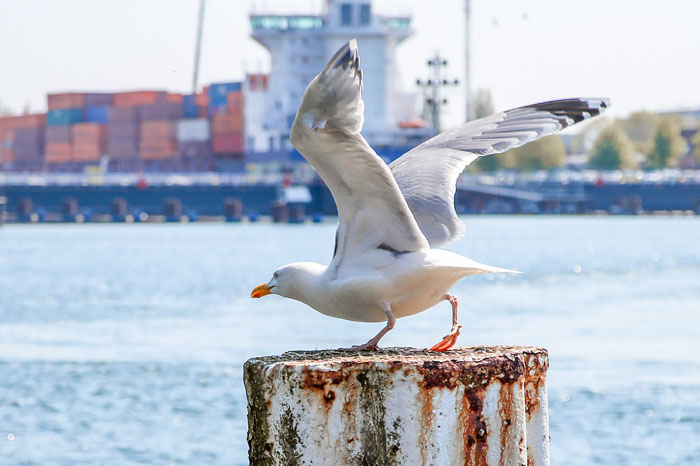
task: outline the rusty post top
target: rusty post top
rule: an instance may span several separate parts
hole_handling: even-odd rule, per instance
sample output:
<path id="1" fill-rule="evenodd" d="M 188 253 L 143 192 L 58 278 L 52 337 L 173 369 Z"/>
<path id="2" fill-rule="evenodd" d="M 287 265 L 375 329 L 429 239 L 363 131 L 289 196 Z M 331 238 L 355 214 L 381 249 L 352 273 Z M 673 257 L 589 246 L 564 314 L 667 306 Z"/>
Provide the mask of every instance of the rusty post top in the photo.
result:
<path id="1" fill-rule="evenodd" d="M 374 369 L 385 368 L 390 371 L 414 367 L 422 373 L 428 385 L 432 385 L 430 379 L 435 378 L 432 382 L 441 386 L 452 385 L 469 371 L 473 377 L 477 373 L 483 377 L 497 377 L 505 372 L 510 378 L 522 375 L 526 372 L 545 372 L 548 368 L 548 354 L 546 349 L 530 346 L 476 346 L 456 348 L 445 352 L 436 352 L 423 349 L 394 347 L 381 349 L 373 352 L 362 352 L 338 350 L 291 351 L 275 356 L 267 356 L 252 358 L 245 363 L 246 370 L 265 370 L 276 369 L 297 370 L 328 373 L 335 372 L 342 380 L 346 374 L 357 369 L 363 370 L 370 367 Z"/>
<path id="2" fill-rule="evenodd" d="M 318 350 L 297 350 L 286 352 L 281 355 L 263 356 L 250 359 L 248 363 L 265 365 L 274 364 L 296 365 L 303 364 L 325 365 L 356 363 L 360 364 L 375 363 L 386 363 L 399 362 L 406 365 L 422 364 L 426 362 L 450 362 L 477 363 L 488 359 L 497 358 L 512 359 L 517 356 L 526 355 L 543 357 L 547 360 L 548 354 L 546 349 L 532 346 L 474 346 L 472 347 L 459 347 L 443 352 L 439 352 L 407 347 L 399 347 L 383 348 L 372 352 L 364 351 L 352 351 L 336 349 Z"/>

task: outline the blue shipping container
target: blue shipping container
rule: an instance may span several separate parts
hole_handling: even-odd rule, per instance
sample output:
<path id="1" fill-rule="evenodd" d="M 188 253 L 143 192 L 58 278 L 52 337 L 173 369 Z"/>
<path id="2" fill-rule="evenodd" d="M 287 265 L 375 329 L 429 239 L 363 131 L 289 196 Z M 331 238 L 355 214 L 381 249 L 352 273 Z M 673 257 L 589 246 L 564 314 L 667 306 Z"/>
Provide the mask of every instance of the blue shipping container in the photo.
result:
<path id="1" fill-rule="evenodd" d="M 83 110 L 80 108 L 72 108 L 68 109 L 49 110 L 46 115 L 46 122 L 47 126 L 52 126 L 69 125 L 75 123 L 83 122 L 84 120 Z"/>
<path id="2" fill-rule="evenodd" d="M 186 106 L 192 106 L 196 105 L 196 95 L 193 94 L 183 95 L 183 104 Z"/>
<path id="3" fill-rule="evenodd" d="M 195 105 L 191 105 L 185 104 L 184 109 L 184 118 L 199 118 L 200 110 L 199 106 Z"/>
<path id="4" fill-rule="evenodd" d="M 209 107 L 225 107 L 227 103 L 227 97 L 230 92 L 236 91 L 240 91 L 242 86 L 241 82 L 234 82 L 228 83 L 211 84 L 208 91 L 209 101 Z"/>
<path id="5" fill-rule="evenodd" d="M 86 108 L 86 121 L 89 122 L 100 123 L 105 124 L 108 122 L 109 110 L 110 106 L 90 106 Z"/>

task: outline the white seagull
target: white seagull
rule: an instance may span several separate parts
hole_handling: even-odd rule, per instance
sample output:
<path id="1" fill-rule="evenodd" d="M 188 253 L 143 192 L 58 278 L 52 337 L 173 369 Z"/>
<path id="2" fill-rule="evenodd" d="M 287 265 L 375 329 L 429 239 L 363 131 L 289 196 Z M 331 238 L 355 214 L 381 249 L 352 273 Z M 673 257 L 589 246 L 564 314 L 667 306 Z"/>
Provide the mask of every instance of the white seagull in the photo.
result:
<path id="1" fill-rule="evenodd" d="M 454 345 L 460 332 L 457 297 L 447 293 L 455 283 L 466 276 L 485 273 L 513 273 L 517 272 L 480 263 L 461 255 L 436 248 L 464 235 L 464 227 L 454 209 L 456 181 L 467 165 L 479 157 L 503 152 L 557 131 L 599 113 L 609 105 L 605 98 L 576 98 L 534 104 L 485 117 L 440 134 L 419 145 L 388 165 L 371 148 L 360 133 L 363 123 L 362 77 L 356 40 L 352 39 L 341 48 L 308 86 L 291 129 L 290 141 L 318 173 L 331 191 L 338 209 L 338 223 L 333 258 L 328 266 L 311 262 L 297 262 L 278 268 L 269 282 L 255 288 L 250 295 L 254 298 L 275 294 L 303 302 L 324 315 L 359 322 L 386 322 L 386 326 L 368 342 L 348 349 L 373 350 L 384 335 L 394 327 L 396 319 L 421 312 L 446 299 L 452 305 L 452 327 L 450 333 L 430 350 L 445 351 Z"/>

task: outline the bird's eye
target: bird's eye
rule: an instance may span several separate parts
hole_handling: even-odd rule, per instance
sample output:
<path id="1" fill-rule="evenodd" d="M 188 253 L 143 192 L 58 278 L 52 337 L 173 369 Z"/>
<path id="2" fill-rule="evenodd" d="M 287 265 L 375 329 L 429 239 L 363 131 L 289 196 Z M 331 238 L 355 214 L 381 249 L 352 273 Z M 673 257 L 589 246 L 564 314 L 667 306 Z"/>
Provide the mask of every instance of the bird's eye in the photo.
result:
<path id="1" fill-rule="evenodd" d="M 273 272 L 273 279 L 277 279 L 279 275 L 276 271 L 274 274 Z"/>

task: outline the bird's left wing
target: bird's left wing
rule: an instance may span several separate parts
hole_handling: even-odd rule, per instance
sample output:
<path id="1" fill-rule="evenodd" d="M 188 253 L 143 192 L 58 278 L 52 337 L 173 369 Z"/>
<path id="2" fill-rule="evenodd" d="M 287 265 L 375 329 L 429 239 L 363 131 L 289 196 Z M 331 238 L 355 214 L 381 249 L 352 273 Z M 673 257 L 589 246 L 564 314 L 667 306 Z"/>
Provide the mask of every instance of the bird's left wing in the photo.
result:
<path id="1" fill-rule="evenodd" d="M 364 106 L 361 96 L 362 80 L 356 41 L 351 40 L 337 52 L 324 69 L 308 86 L 291 129 L 290 141 L 320 175 L 332 193 L 338 209 L 339 220 L 334 257 L 335 267 L 373 249 L 381 249 L 398 252 L 422 250 L 428 248 L 428 243 L 417 224 L 389 168 L 367 143 L 360 133 L 362 127 Z"/>
<path id="2" fill-rule="evenodd" d="M 442 133 L 419 145 L 391 163 L 390 168 L 406 200 L 431 247 L 437 247 L 463 235 L 464 227 L 454 208 L 454 199 L 458 177 L 468 165 L 479 157 L 501 153 L 548 135 L 603 112 L 609 105 L 608 99 L 600 98 L 574 98 L 539 103 L 502 112 L 469 122 L 459 127 Z"/>

